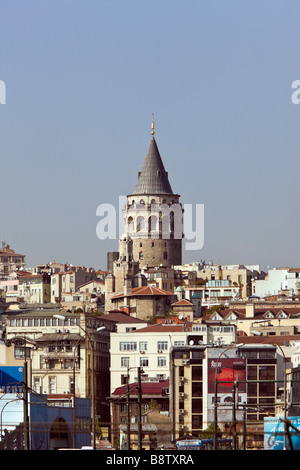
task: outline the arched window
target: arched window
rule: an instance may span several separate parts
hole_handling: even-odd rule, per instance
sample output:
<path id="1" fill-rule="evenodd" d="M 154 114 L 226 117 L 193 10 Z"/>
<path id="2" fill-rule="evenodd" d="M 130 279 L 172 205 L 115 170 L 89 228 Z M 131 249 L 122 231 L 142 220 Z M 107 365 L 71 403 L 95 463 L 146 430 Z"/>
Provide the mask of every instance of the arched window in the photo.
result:
<path id="1" fill-rule="evenodd" d="M 144 259 L 144 255 L 142 251 L 140 252 L 139 253 L 139 259 L 142 260 Z"/>
<path id="2" fill-rule="evenodd" d="M 149 231 L 156 231 L 157 229 L 157 216 L 156 216 L 153 215 L 149 217 L 148 221 L 148 225 Z"/>
<path id="3" fill-rule="evenodd" d="M 168 255 L 166 251 L 165 250 L 163 257 L 166 261 L 168 259 Z"/>
<path id="4" fill-rule="evenodd" d="M 136 223 L 136 231 L 139 232 L 144 230 L 145 228 L 145 222 L 143 217 L 139 216 L 138 218 L 137 216 Z"/>
<path id="5" fill-rule="evenodd" d="M 133 217 L 130 216 L 128 219 L 127 224 L 128 222 L 128 230 L 129 232 L 133 232 L 134 230 L 134 221 Z"/>

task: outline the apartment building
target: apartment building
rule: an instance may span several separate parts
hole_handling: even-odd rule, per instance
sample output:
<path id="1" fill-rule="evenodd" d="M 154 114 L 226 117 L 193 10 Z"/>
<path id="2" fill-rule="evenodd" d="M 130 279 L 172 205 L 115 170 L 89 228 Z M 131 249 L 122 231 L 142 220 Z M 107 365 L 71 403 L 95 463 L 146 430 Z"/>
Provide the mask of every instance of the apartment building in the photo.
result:
<path id="1" fill-rule="evenodd" d="M 187 322 L 180 324 L 172 324 L 165 320 L 165 322 L 138 329 L 131 332 L 111 334 L 111 394 L 119 386 L 125 384 L 128 379 L 130 383 L 135 381 L 137 377 L 137 367 L 143 367 L 143 380 L 166 380 L 170 378 L 170 352 L 172 348 L 182 346 L 189 344 L 230 344 L 236 340 L 236 330 L 234 325 L 229 326 L 220 324 L 211 326 L 206 324 Z"/>
<path id="2" fill-rule="evenodd" d="M 283 294 L 284 293 L 287 297 L 300 296 L 300 269 L 294 268 L 274 268 L 269 270 L 267 274 L 265 279 L 258 279 L 253 282 L 252 291 L 253 295 L 263 298 L 265 297 Z"/>
<path id="3" fill-rule="evenodd" d="M 202 264 L 198 264 L 177 266 L 173 267 L 178 270 L 187 271 L 195 271 L 197 275 L 197 281 L 201 280 L 204 281 L 229 281 L 227 288 L 230 287 L 238 288 L 238 294 L 241 299 L 245 299 L 252 295 L 252 281 L 260 279 L 264 279 L 266 274 L 261 269 L 259 265 L 248 266 L 241 264 L 228 265 L 214 264 L 213 263 L 209 264 L 204 263 Z"/>
<path id="4" fill-rule="evenodd" d="M 226 309 L 219 309 L 206 315 L 203 311 L 202 321 L 217 322 L 221 322 L 229 324 L 235 324 L 240 335 L 244 335 L 248 336 L 253 334 L 260 335 L 278 335 L 299 334 L 300 330 L 300 303 L 288 301 L 284 302 L 264 302 L 254 301 L 250 302 L 239 302 L 231 303 Z"/>
<path id="5" fill-rule="evenodd" d="M 247 432 L 251 434 L 251 439 L 248 443 L 248 447 L 261 448 L 263 444 L 263 419 L 268 412 L 273 417 L 276 411 L 277 387 L 275 381 L 277 372 L 276 347 L 270 344 L 246 344 L 240 347 L 231 346 L 215 347 L 188 345 L 180 347 L 174 347 L 171 352 L 170 407 L 171 419 L 173 427 L 173 440 L 186 434 L 195 435 L 205 430 L 213 423 L 216 415 L 219 428 L 225 433 L 229 430 L 232 437 L 232 430 L 233 413 L 238 424 L 237 429 L 241 431 L 247 422 Z M 236 384 L 234 389 L 232 383 Z"/>
<path id="6" fill-rule="evenodd" d="M 51 303 L 55 303 L 60 302 L 63 294 L 72 294 L 76 293 L 79 287 L 88 282 L 94 280 L 98 280 L 96 272 L 92 268 L 72 267 L 72 269 L 68 271 L 57 272 L 57 273 L 51 275 Z"/>
<path id="7" fill-rule="evenodd" d="M 19 276 L 18 293 L 19 299 L 25 303 L 30 304 L 45 304 L 50 302 L 51 298 L 51 277 L 47 274 L 27 274 Z"/>
<path id="8" fill-rule="evenodd" d="M 17 253 L 8 245 L 4 242 L 2 242 L 2 246 L 0 249 L 0 279 L 4 279 L 12 273 L 18 270 L 23 269 L 26 267 L 25 259 L 25 255 Z"/>
<path id="9" fill-rule="evenodd" d="M 5 322 L 5 340 L 13 349 L 15 358 L 23 365 L 25 357 L 30 363 L 30 369 L 31 373 L 30 382 L 31 387 L 38 393 L 50 395 L 72 394 L 84 398 L 91 398 L 94 394 L 95 400 L 96 414 L 101 416 L 106 425 L 109 421 L 109 408 L 103 404 L 110 392 L 109 381 L 109 342 L 110 330 L 114 329 L 114 323 L 107 323 L 104 328 L 100 319 L 96 317 L 91 317 L 84 314 L 80 315 L 59 310 L 37 310 L 11 313 L 2 317 Z"/>

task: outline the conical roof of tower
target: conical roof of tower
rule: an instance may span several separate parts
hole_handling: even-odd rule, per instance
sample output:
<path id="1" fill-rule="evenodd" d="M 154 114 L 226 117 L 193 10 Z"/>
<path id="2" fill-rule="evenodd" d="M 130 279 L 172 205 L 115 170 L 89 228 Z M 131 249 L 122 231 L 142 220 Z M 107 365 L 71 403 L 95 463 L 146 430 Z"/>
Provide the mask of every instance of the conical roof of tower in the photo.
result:
<path id="1" fill-rule="evenodd" d="M 141 172 L 139 172 L 138 180 L 133 194 L 173 194 L 171 186 L 168 178 L 168 174 L 165 170 L 157 145 L 155 138 L 152 136 L 148 149 Z"/>

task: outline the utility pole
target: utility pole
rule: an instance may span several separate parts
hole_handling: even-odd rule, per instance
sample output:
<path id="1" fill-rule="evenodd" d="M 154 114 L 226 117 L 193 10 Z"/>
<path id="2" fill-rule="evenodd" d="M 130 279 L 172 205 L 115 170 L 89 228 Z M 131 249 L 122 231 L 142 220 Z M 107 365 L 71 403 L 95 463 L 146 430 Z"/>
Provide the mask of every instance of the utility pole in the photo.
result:
<path id="1" fill-rule="evenodd" d="M 141 405 L 142 397 L 141 378 L 141 367 L 138 367 L 138 446 L 139 450 L 142 450 L 142 420 Z"/>
<path id="2" fill-rule="evenodd" d="M 232 399 L 232 422 L 233 440 L 233 450 L 237 450 L 237 445 L 236 426 L 236 385 L 233 377 Z"/>
<path id="3" fill-rule="evenodd" d="M 130 395 L 129 376 L 129 370 L 128 368 L 127 377 L 127 384 L 126 403 L 126 411 L 127 415 L 126 419 L 127 425 L 127 450 L 130 450 L 130 400 L 129 393 Z"/>
<path id="4" fill-rule="evenodd" d="M 30 449 L 29 440 L 29 425 L 28 404 L 28 372 L 27 374 L 28 366 L 26 359 L 24 363 L 23 374 L 23 397 L 24 405 L 23 409 L 24 419 L 24 450 L 28 450 Z"/>

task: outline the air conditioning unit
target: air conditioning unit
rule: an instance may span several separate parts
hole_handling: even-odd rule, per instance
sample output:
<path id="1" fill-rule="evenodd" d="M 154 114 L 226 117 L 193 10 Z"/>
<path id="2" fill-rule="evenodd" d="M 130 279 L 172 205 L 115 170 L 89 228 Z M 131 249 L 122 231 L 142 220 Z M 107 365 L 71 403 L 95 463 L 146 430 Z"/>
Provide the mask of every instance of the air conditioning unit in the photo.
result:
<path id="1" fill-rule="evenodd" d="M 182 365 L 188 365 L 189 364 L 189 360 L 182 360 Z"/>
<path id="2" fill-rule="evenodd" d="M 145 351 L 141 350 L 140 353 L 141 354 L 145 354 Z"/>
<path id="3" fill-rule="evenodd" d="M 179 425 L 179 429 L 181 430 L 185 429 L 185 425 Z"/>
<path id="4" fill-rule="evenodd" d="M 182 392 L 180 392 L 179 395 L 180 398 L 184 398 L 185 394 Z"/>
<path id="5" fill-rule="evenodd" d="M 179 382 L 180 380 L 181 382 L 185 380 L 184 376 L 180 376 L 179 378 Z"/>
<path id="6" fill-rule="evenodd" d="M 183 409 L 179 409 L 179 414 L 181 414 L 181 415 L 185 413 L 185 410 Z"/>

